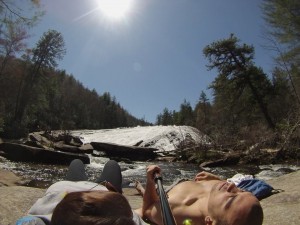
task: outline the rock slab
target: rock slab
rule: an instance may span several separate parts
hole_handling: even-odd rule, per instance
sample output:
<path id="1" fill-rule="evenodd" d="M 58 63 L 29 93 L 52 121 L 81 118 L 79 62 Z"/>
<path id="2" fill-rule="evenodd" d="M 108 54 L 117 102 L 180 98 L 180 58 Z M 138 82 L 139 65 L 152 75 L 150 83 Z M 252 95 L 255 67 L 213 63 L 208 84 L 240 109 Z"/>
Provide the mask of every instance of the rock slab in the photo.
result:
<path id="1" fill-rule="evenodd" d="M 300 171 L 292 173 L 275 178 L 267 181 L 268 183 L 276 189 L 281 189 L 282 191 L 281 193 L 275 194 L 261 201 L 262 206 L 264 211 L 264 225 L 280 225 L 284 224 L 295 225 L 299 225 L 300 223 Z"/>
<path id="2" fill-rule="evenodd" d="M 46 190 L 44 189 L 35 188 L 22 186 L 15 186 L 23 183 L 21 178 L 17 176 L 13 173 L 0 168 L 0 225 L 15 225 L 16 220 L 25 215 L 30 208 L 37 200 L 43 196 Z M 133 209 L 136 209 L 142 206 L 142 198 L 134 188 L 124 188 L 123 191 L 130 204 Z"/>
<path id="3" fill-rule="evenodd" d="M 264 225 L 280 225 L 284 224 L 295 225 L 299 225 L 300 217 L 300 171 L 291 173 L 266 181 L 276 189 L 282 189 L 282 193 L 275 194 L 261 201 L 264 212 Z M 33 188 L 21 186 L 14 186 L 19 183 L 21 179 L 12 173 L 11 172 L 0 169 L 0 225 L 14 225 L 16 220 L 22 216 L 26 215 L 26 213 L 32 205 L 38 198 L 42 197 L 45 191 L 44 189 Z M 131 206 L 134 209 L 141 207 L 142 203 L 142 199 L 134 188 L 125 188 L 123 191 Z"/>

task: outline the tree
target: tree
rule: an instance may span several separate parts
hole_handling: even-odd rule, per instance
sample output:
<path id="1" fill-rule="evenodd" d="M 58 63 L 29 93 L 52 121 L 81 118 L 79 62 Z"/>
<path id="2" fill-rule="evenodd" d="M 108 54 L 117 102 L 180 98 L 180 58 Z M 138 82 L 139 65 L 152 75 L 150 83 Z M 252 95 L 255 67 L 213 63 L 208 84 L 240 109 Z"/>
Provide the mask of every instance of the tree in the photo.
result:
<path id="1" fill-rule="evenodd" d="M 0 0 L 0 20 L 2 23 L 9 22 L 23 22 L 23 24 L 29 26 L 33 26 L 44 13 L 45 12 L 41 10 L 40 0 L 27 0 L 27 5 L 23 0 L 22 5 L 22 7 L 18 6 L 15 1 L 7 0 Z M 28 11 L 32 12 L 31 16 L 28 16 Z"/>
<path id="2" fill-rule="evenodd" d="M 172 112 L 167 109 L 168 108 L 164 108 L 163 113 L 158 115 L 160 116 L 157 117 L 157 124 L 160 125 L 172 125 L 173 123 L 173 119 Z"/>
<path id="3" fill-rule="evenodd" d="M 270 48 L 278 53 L 277 60 L 281 68 L 286 74 L 290 81 L 291 88 L 294 93 L 299 107 L 300 105 L 300 38 L 300 1 L 296 0 L 264 0 L 262 4 L 262 11 L 264 15 L 265 20 L 269 26 L 267 32 L 269 36 L 267 39 L 271 42 Z M 275 69 L 278 71 L 278 68 Z"/>
<path id="4" fill-rule="evenodd" d="M 38 42 L 36 48 L 33 49 L 32 53 L 33 53 L 28 70 L 28 72 L 24 80 L 24 85 L 19 88 L 21 88 L 19 92 L 20 93 L 17 98 L 16 109 L 14 118 L 16 122 L 21 123 L 26 107 L 32 96 L 32 93 L 35 87 L 38 83 L 38 81 L 42 74 L 43 70 L 54 69 L 57 65 L 57 60 L 61 60 L 66 52 L 65 48 L 65 44 L 62 35 L 58 32 L 54 30 L 50 30 L 44 33 L 40 40 Z"/>
<path id="5" fill-rule="evenodd" d="M 65 45 L 63 37 L 60 32 L 54 30 L 50 30 L 47 32 L 45 32 L 39 41 L 36 48 L 33 49 L 33 55 L 32 60 L 31 60 L 33 65 L 32 70 L 33 74 L 32 77 L 35 77 L 40 70 L 40 69 L 51 68 L 55 68 L 57 65 L 57 60 L 61 60 L 65 54 L 66 52 Z"/>
<path id="6" fill-rule="evenodd" d="M 178 125 L 183 125 L 194 126 L 194 117 L 193 110 L 189 102 L 185 99 L 184 98 L 184 102 L 180 105 L 180 111 L 178 113 L 177 117 L 177 121 L 174 122 Z"/>
<path id="7" fill-rule="evenodd" d="M 29 0 L 16 3 L 18 1 L 6 0 L 0 0 L 0 82 L 4 82 L 4 78 L 12 79 L 9 77 L 4 77 L 4 72 L 7 68 L 10 63 L 11 59 L 13 59 L 15 55 L 20 53 L 25 50 L 26 46 L 25 41 L 28 37 L 28 29 L 35 25 L 44 13 L 41 9 L 39 0 Z M 0 114 L 0 120 L 5 121 L 2 117 Z M 22 4 L 22 6 L 19 5 Z"/>
<path id="8" fill-rule="evenodd" d="M 3 24 L 2 29 L 0 32 L 0 54 L 3 56 L 2 61 L 0 65 L 0 78 L 10 58 L 16 54 L 21 52 L 25 50 L 26 46 L 24 42 L 24 40 L 28 38 L 28 35 L 26 30 L 23 26 L 22 24 L 10 22 L 7 22 Z"/>
<path id="9" fill-rule="evenodd" d="M 16 54 L 20 53 L 25 50 L 26 46 L 25 41 L 28 37 L 28 29 L 35 25 L 38 20 L 45 13 L 40 9 L 40 0 L 28 0 L 28 3 L 23 0 L 21 7 L 19 2 L 18 6 L 15 1 L 7 0 L 0 0 L 0 56 L 0 76 L 3 75 L 3 72 L 8 64 L 9 60 Z"/>
<path id="10" fill-rule="evenodd" d="M 266 95 L 265 91 L 270 87 L 270 83 L 267 77 L 263 72 L 262 69 L 256 67 L 253 62 L 254 52 L 254 47 L 245 44 L 241 45 L 238 44 L 239 40 L 232 34 L 230 38 L 221 40 L 213 43 L 204 48 L 203 53 L 208 59 L 210 63 L 206 66 L 210 69 L 216 68 L 219 74 L 215 81 L 214 85 L 218 85 L 225 89 L 230 96 L 232 101 L 236 101 L 247 88 L 250 90 L 253 98 L 258 105 L 266 121 L 270 128 L 274 129 L 275 126 L 268 111 L 267 105 L 265 99 Z"/>
<path id="11" fill-rule="evenodd" d="M 272 82 L 272 84 L 274 88 L 273 94 L 272 101 L 270 101 L 270 108 L 272 111 L 273 116 L 275 120 L 281 123 L 284 119 L 285 121 L 293 111 L 294 110 L 292 106 L 295 104 L 295 99 L 291 91 L 289 91 L 291 88 L 289 83 L 289 79 L 287 78 L 285 73 L 279 68 L 275 68 L 273 71 Z"/>
<path id="12" fill-rule="evenodd" d="M 209 98 L 208 100 L 207 96 L 203 90 L 200 95 L 199 100 L 195 107 L 195 116 L 196 126 L 198 129 L 206 132 L 206 125 L 208 124 L 209 120 L 210 112 L 209 114 L 210 107 Z"/>
<path id="13" fill-rule="evenodd" d="M 284 57 L 287 61 L 291 61 L 299 70 L 300 66 L 300 41 L 299 43 L 300 35 L 300 2 L 297 0 L 264 0 L 262 5 L 262 9 L 264 16 L 265 21 L 267 22 L 270 27 L 268 31 L 278 42 L 286 46 L 286 51 Z"/>

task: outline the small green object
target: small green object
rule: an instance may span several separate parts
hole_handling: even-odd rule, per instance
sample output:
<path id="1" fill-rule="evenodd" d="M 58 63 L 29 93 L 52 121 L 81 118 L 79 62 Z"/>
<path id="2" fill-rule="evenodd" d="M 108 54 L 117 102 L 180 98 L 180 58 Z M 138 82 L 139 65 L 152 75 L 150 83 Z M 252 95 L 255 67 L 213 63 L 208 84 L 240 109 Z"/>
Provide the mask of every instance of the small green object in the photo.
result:
<path id="1" fill-rule="evenodd" d="M 192 225 L 193 224 L 191 219 L 186 219 L 183 221 L 183 225 Z"/>

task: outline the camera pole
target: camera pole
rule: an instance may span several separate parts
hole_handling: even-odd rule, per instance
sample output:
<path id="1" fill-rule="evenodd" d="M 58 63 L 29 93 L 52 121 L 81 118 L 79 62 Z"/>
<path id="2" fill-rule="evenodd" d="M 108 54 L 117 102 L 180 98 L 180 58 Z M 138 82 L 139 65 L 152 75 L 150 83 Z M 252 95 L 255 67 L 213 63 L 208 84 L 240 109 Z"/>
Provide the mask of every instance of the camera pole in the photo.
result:
<path id="1" fill-rule="evenodd" d="M 176 225 L 176 223 L 168 202 L 166 194 L 163 188 L 162 182 L 162 178 L 157 172 L 155 175 L 155 181 L 158 187 L 157 186 L 157 191 L 160 199 L 161 211 L 162 216 L 164 225 Z"/>

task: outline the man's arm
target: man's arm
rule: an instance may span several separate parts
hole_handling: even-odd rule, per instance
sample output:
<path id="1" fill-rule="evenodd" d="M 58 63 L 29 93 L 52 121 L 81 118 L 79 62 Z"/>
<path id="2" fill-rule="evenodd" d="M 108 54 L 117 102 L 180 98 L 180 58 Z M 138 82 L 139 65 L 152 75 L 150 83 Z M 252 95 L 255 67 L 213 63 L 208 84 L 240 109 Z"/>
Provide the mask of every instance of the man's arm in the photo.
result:
<path id="1" fill-rule="evenodd" d="M 144 196 L 143 197 L 143 203 L 142 210 L 143 216 L 144 216 L 151 220 L 154 219 L 150 217 L 152 217 L 152 213 L 156 213 L 158 209 L 157 208 L 159 205 L 159 197 L 156 191 L 155 180 L 155 174 L 161 172 L 161 169 L 156 165 L 151 165 L 147 167 L 147 179 Z"/>

